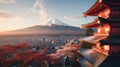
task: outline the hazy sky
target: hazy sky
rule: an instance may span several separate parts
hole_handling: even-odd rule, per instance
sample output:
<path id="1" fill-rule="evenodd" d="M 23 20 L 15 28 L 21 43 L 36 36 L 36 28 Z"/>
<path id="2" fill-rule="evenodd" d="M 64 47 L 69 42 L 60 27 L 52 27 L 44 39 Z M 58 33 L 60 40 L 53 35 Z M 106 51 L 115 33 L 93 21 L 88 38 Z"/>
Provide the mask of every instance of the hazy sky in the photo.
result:
<path id="1" fill-rule="evenodd" d="M 69 25 L 78 26 L 78 27 L 82 24 L 84 24 L 92 21 L 91 17 L 84 18 L 83 19 L 82 14 L 90 8 L 96 1 L 97 0 L 0 0 L 0 31 L 14 30 L 17 29 L 28 27 L 32 26 L 37 25 L 42 21 L 46 20 L 50 18 L 57 18 L 65 23 Z"/>

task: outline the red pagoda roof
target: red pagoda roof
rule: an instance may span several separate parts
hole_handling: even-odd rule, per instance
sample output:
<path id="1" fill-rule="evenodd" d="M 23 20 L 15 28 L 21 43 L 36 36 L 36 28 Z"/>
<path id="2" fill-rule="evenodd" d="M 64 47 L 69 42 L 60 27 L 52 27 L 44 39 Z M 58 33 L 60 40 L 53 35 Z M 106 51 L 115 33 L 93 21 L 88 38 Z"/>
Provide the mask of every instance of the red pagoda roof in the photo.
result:
<path id="1" fill-rule="evenodd" d="M 100 24 L 98 17 L 97 19 L 94 19 L 96 20 L 92 22 L 87 24 L 82 25 L 82 28 L 95 28 L 99 26 Z"/>
<path id="2" fill-rule="evenodd" d="M 120 23 L 120 19 L 108 19 L 110 18 L 106 19 L 101 17 L 96 18 L 98 19 L 94 19 L 96 20 L 92 22 L 87 24 L 82 25 L 81 28 L 97 28 L 101 23 L 104 24 L 108 24 L 117 23 L 117 27 Z"/>
<path id="3" fill-rule="evenodd" d="M 87 15 L 93 16 L 97 16 L 99 12 L 100 12 L 105 9 L 108 8 L 108 7 L 112 9 L 113 8 L 113 9 L 118 7 L 119 9 L 120 5 L 120 0 L 97 0 L 95 4 L 87 11 L 82 15 L 85 16 L 89 16 Z M 112 8 L 111 8 L 111 7 L 112 7 Z"/>
<path id="4" fill-rule="evenodd" d="M 93 16 L 97 16 L 99 12 L 100 12 L 106 8 L 108 7 L 102 3 L 101 0 L 97 0 L 97 2 L 87 11 L 82 15 L 85 16 L 89 16 L 87 15 Z"/>

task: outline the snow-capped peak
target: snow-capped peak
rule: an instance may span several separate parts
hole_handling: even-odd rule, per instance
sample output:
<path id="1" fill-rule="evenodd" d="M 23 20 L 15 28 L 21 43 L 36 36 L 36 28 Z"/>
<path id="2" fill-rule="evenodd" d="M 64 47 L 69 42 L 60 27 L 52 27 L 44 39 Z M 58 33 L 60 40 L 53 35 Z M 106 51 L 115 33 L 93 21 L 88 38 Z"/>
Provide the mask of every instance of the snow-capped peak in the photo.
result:
<path id="1" fill-rule="evenodd" d="M 51 18 L 47 20 L 40 23 L 39 25 L 46 26 L 58 25 L 63 26 L 68 26 L 68 25 L 59 20 L 55 18 Z"/>

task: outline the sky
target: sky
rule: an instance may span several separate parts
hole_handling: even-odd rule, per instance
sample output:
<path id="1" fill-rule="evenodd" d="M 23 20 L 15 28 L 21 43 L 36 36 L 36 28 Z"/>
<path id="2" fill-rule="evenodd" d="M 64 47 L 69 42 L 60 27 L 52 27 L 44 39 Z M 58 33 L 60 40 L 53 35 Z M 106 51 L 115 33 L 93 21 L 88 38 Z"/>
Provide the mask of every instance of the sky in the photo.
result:
<path id="1" fill-rule="evenodd" d="M 50 18 L 56 18 L 60 20 L 69 25 L 74 26 L 80 27 L 83 23 L 84 24 L 88 23 L 94 20 L 93 19 L 92 17 L 88 17 L 86 18 L 82 16 L 84 12 L 85 12 L 97 1 L 95 0 L 0 0 L 0 32 L 12 30 L 20 29 L 24 28 L 29 27 L 40 24 L 40 22 L 44 21 Z"/>

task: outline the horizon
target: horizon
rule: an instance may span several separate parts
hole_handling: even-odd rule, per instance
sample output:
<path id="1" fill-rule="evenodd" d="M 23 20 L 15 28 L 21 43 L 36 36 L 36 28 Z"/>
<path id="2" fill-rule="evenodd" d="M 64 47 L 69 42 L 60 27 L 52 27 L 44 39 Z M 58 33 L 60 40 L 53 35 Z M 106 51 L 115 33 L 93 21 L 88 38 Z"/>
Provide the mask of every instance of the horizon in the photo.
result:
<path id="1" fill-rule="evenodd" d="M 56 18 L 65 23 L 66 24 L 70 25 L 71 26 L 79 27 L 83 24 L 85 24 L 93 21 L 93 18 L 91 17 L 87 17 L 87 19 L 83 17 L 82 18 L 82 14 L 90 8 L 96 1 L 97 0 L 70 0 L 72 1 L 66 0 L 28 0 L 30 1 L 26 0 L 0 0 L 0 24 L 1 22 L 0 27 L 0 32 L 9 31 L 14 30 L 21 29 L 33 26 L 38 25 L 42 22 L 50 18 Z"/>

